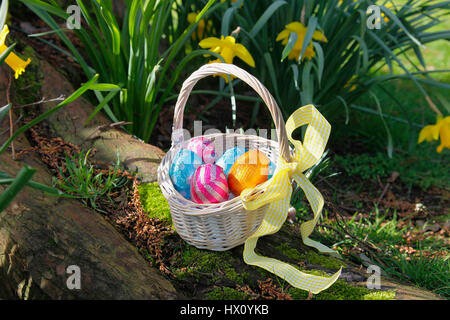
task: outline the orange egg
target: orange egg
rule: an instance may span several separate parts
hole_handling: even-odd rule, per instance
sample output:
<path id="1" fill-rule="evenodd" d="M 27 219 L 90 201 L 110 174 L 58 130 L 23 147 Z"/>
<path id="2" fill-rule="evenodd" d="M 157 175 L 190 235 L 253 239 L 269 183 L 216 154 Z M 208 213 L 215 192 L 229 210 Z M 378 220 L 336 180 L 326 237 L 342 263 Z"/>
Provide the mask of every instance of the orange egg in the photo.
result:
<path id="1" fill-rule="evenodd" d="M 235 196 L 239 196 L 244 189 L 248 188 L 252 188 L 264 182 L 268 179 L 269 167 L 270 162 L 267 156 L 263 153 L 257 150 L 250 150 L 238 158 L 231 168 L 228 177 L 228 187 Z"/>

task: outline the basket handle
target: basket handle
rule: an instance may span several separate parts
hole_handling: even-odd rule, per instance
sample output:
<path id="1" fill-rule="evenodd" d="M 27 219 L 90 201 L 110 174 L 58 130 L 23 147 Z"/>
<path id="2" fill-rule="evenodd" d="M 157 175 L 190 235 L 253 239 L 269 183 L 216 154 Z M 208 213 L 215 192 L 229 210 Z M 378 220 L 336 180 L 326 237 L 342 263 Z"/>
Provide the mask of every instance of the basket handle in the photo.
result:
<path id="1" fill-rule="evenodd" d="M 219 73 L 232 75 L 242 80 L 255 90 L 260 96 L 268 108 L 275 124 L 279 146 L 279 151 L 284 160 L 290 162 L 289 144 L 284 120 L 281 112 L 274 98 L 260 81 L 246 71 L 232 64 L 220 63 L 213 63 L 204 65 L 194 72 L 184 81 L 175 106 L 173 125 L 172 146 L 183 141 L 183 137 L 182 133 L 184 108 L 191 92 L 196 83 L 201 79 L 211 75 L 219 74 Z"/>

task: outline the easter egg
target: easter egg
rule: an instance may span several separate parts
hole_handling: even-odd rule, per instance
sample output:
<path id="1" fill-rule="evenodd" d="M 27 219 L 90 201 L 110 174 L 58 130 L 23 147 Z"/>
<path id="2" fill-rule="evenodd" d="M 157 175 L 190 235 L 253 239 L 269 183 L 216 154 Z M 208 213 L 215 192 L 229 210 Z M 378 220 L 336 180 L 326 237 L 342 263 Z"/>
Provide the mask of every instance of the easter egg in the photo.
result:
<path id="1" fill-rule="evenodd" d="M 271 179 L 276 169 L 276 165 L 271 161 L 270 160 L 269 166 L 268 179 Z"/>
<path id="2" fill-rule="evenodd" d="M 240 156 L 247 152 L 247 149 L 246 149 L 242 147 L 235 147 L 227 150 L 225 152 L 215 163 L 217 165 L 221 167 L 224 171 L 227 176 L 232 166 Z"/>
<path id="3" fill-rule="evenodd" d="M 268 179 L 269 165 L 269 160 L 265 154 L 257 150 L 250 150 L 239 157 L 230 170 L 228 177 L 228 184 L 231 191 L 235 196 L 239 196 L 244 189 L 248 188 L 252 188 L 264 182 Z"/>
<path id="4" fill-rule="evenodd" d="M 191 180 L 193 175 L 198 167 L 202 165 L 202 159 L 193 152 L 189 150 L 185 149 L 181 149 L 176 155 L 172 163 L 169 171 L 169 175 L 174 187 L 181 195 L 187 199 L 191 199 L 190 190 Z"/>
<path id="5" fill-rule="evenodd" d="M 219 203 L 228 200 L 229 196 L 229 190 L 226 176 L 222 168 L 214 164 L 204 164 L 197 168 L 192 178 L 191 185 L 191 200 L 197 203 Z"/>
<path id="6" fill-rule="evenodd" d="M 215 146 L 213 142 L 209 140 L 202 137 L 197 137 L 190 140 L 185 148 L 193 152 L 199 156 L 205 164 L 206 163 L 214 163 L 216 159 L 216 157 Z"/>

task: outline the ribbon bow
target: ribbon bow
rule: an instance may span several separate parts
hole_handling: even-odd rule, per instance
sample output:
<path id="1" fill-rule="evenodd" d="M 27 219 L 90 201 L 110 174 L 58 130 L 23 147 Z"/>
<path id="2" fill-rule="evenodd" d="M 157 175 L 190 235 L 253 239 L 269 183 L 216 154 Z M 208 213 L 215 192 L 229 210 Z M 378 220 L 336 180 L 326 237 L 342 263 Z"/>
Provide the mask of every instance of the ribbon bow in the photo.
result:
<path id="1" fill-rule="evenodd" d="M 259 237 L 275 233 L 280 229 L 287 217 L 292 191 L 291 179 L 295 181 L 303 190 L 309 202 L 314 213 L 314 218 L 303 223 L 300 228 L 301 236 L 304 244 L 316 248 L 321 252 L 339 256 L 337 252 L 309 238 L 321 214 L 324 202 L 322 195 L 313 185 L 303 173 L 303 172 L 317 163 L 323 154 L 332 127 L 313 105 L 307 105 L 296 110 L 290 117 L 286 123 L 286 127 L 289 140 L 295 147 L 295 153 L 291 162 L 287 162 L 280 156 L 275 174 L 270 180 L 252 189 L 245 189 L 240 196 L 245 209 L 254 210 L 264 205 L 269 204 L 267 212 L 261 225 L 246 241 L 244 247 L 244 261 L 248 264 L 258 266 L 284 279 L 293 286 L 316 294 L 326 289 L 334 283 L 340 275 L 342 268 L 330 277 L 322 277 L 304 273 L 290 265 L 274 259 L 258 255 L 254 251 Z M 292 138 L 293 131 L 301 126 L 308 124 L 303 144 L 299 141 Z"/>

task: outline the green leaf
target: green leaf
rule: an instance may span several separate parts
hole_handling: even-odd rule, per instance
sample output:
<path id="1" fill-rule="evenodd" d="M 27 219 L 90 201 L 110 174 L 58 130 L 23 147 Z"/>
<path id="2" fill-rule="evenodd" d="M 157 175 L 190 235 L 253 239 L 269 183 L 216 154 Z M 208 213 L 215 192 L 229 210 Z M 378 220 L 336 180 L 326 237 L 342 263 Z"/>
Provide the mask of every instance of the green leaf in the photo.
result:
<path id="1" fill-rule="evenodd" d="M 23 2 L 27 5 L 31 5 L 35 7 L 50 13 L 66 20 L 69 16 L 64 10 L 62 10 L 56 6 L 37 0 L 20 0 Z"/>
<path id="2" fill-rule="evenodd" d="M 368 90 L 369 94 L 374 98 L 378 112 L 380 116 L 380 118 L 386 130 L 387 136 L 387 153 L 389 158 L 392 158 L 393 150 L 393 140 L 391 132 L 387 123 L 385 119 L 384 118 L 382 110 L 381 105 L 378 98 L 375 93 L 372 92 L 374 91 Z"/>
<path id="3" fill-rule="evenodd" d="M 313 45 L 317 54 L 316 53 L 318 67 L 318 71 L 317 73 L 319 86 L 320 88 L 323 73 L 324 69 L 324 65 L 325 61 L 324 54 L 323 50 L 321 46 L 318 42 L 314 42 L 313 40 Z"/>
<path id="4" fill-rule="evenodd" d="M 345 124 L 348 125 L 349 121 L 349 109 L 346 101 L 340 96 L 336 96 L 336 98 L 340 100 L 344 106 L 346 115 L 346 119 Z"/>
<path id="5" fill-rule="evenodd" d="M 415 37 L 411 34 L 403 24 L 398 18 L 395 14 L 392 13 L 392 11 L 384 6 L 381 6 L 381 9 L 386 13 L 388 17 L 394 21 L 394 23 L 398 25 L 413 42 L 418 46 L 425 48 L 423 44 Z"/>
<path id="6" fill-rule="evenodd" d="M 8 56 L 13 50 L 16 45 L 16 43 L 15 43 L 10 46 L 9 46 L 7 50 L 3 51 L 0 55 L 0 66 Z"/>
<path id="7" fill-rule="evenodd" d="M 288 42 L 285 47 L 282 53 L 281 61 L 283 61 L 290 53 L 294 47 L 295 44 L 297 40 L 298 36 L 295 32 L 291 32 L 288 39 Z"/>
<path id="8" fill-rule="evenodd" d="M 119 91 L 118 90 L 114 90 L 110 92 L 109 92 L 103 100 L 98 104 L 94 110 L 90 115 L 86 121 L 85 124 L 86 126 L 100 110 L 102 110 L 109 101 L 114 98 Z"/>
<path id="9" fill-rule="evenodd" d="M 223 16 L 222 20 L 221 31 L 221 35 L 223 35 L 225 37 L 229 35 L 230 25 L 233 14 L 236 9 L 235 7 L 231 7 L 229 8 L 228 8 Z"/>
<path id="10" fill-rule="evenodd" d="M 269 52 L 268 52 L 264 54 L 264 59 L 266 63 L 267 67 L 269 71 L 269 75 L 271 79 L 275 92 L 276 99 L 279 101 L 280 101 L 280 97 L 278 87 L 278 83 L 277 74 L 275 71 L 271 57 Z"/>
<path id="11" fill-rule="evenodd" d="M 12 104 L 8 104 L 0 108 L 0 120 L 6 116 L 11 108 Z"/>
<path id="12" fill-rule="evenodd" d="M 0 8 L 0 32 L 1 32 L 5 23 L 8 11 L 8 0 L 2 0 L 2 2 Z"/>
<path id="13" fill-rule="evenodd" d="M 89 89 L 91 90 L 104 91 L 120 91 L 121 89 L 122 88 L 118 85 L 105 83 L 100 83 L 96 84 L 92 84 Z"/>
<path id="14" fill-rule="evenodd" d="M 304 54 L 308 45 L 311 43 L 313 35 L 318 25 L 318 19 L 315 17 L 313 16 L 309 18 L 307 29 L 304 40 L 303 41 L 301 53 L 298 61 L 301 62 Z"/>
<path id="15" fill-rule="evenodd" d="M 293 72 L 293 77 L 294 83 L 296 90 L 300 91 L 300 88 L 298 82 L 299 72 L 298 65 L 296 64 L 291 64 L 291 68 Z"/>
<path id="16" fill-rule="evenodd" d="M 268 21 L 277 10 L 282 6 L 287 4 L 287 2 L 286 1 L 278 0 L 271 4 L 265 11 L 257 21 L 252 28 L 249 33 L 252 38 L 255 37 L 262 28 L 267 25 Z"/>
<path id="17" fill-rule="evenodd" d="M 14 180 L 11 184 L 5 191 L 0 194 L 0 212 L 6 209 L 11 202 L 24 187 L 25 187 L 37 170 L 28 166 L 24 166 L 19 172 Z"/>
<path id="18" fill-rule="evenodd" d="M 313 78 L 311 75 L 311 70 L 313 66 L 313 62 L 310 60 L 308 60 L 305 65 L 303 69 L 302 76 L 302 86 L 301 99 L 302 105 L 312 104 L 313 102 L 313 97 L 314 87 Z"/>

